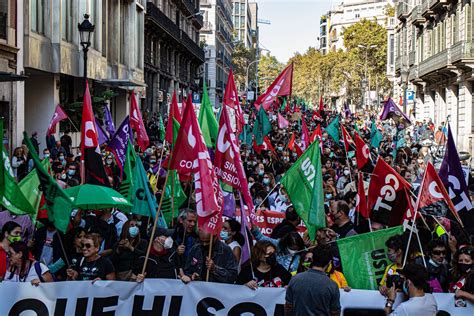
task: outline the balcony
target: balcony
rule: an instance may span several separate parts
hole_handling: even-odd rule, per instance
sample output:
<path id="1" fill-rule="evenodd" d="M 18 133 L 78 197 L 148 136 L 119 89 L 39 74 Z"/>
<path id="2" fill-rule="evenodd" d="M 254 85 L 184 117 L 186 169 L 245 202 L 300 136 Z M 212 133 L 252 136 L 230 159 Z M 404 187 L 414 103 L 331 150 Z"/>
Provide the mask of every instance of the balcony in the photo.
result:
<path id="1" fill-rule="evenodd" d="M 195 1 L 189 0 L 181 0 L 182 7 L 185 8 L 188 14 L 191 15 L 196 13 L 196 8 L 194 2 Z"/>
<path id="2" fill-rule="evenodd" d="M 422 6 L 418 5 L 417 5 L 412 12 L 412 24 L 416 26 L 420 26 L 424 24 L 426 21 L 426 20 L 422 15 Z"/>
<path id="3" fill-rule="evenodd" d="M 202 27 L 204 23 L 204 17 L 201 15 L 196 15 L 193 20 L 193 22 L 199 29 L 202 28 Z"/>
<path id="4" fill-rule="evenodd" d="M 396 56 L 395 63 L 395 71 L 397 72 L 401 70 L 402 68 L 402 66 L 403 56 Z"/>
<path id="5" fill-rule="evenodd" d="M 181 41 L 182 45 L 192 53 L 196 58 L 202 62 L 204 62 L 205 61 L 204 50 L 197 44 L 183 31 L 181 31 Z"/>
<path id="6" fill-rule="evenodd" d="M 450 1 L 451 0 L 430 0 L 429 3 L 429 6 L 431 10 L 436 10 L 444 7 L 448 5 Z M 427 0 L 424 0 L 424 2 L 428 2 Z"/>
<path id="7" fill-rule="evenodd" d="M 222 0 L 216 0 L 216 5 L 217 9 L 221 12 L 222 15 L 229 25 L 233 25 L 232 18 L 228 11 L 227 11 L 225 6 Z"/>
<path id="8" fill-rule="evenodd" d="M 154 25 L 158 26 L 160 29 L 179 42 L 180 40 L 180 31 L 178 26 L 172 21 L 157 7 L 151 2 L 147 2 L 147 18 L 152 21 Z"/>
<path id="9" fill-rule="evenodd" d="M 422 17 L 429 18 L 433 16 L 434 14 L 434 13 L 430 8 L 430 1 L 426 0 L 423 0 L 421 6 L 421 13 Z"/>
<path id="10" fill-rule="evenodd" d="M 457 43 L 451 47 L 451 63 L 454 65 L 463 64 L 468 62 L 473 64 L 474 60 L 474 54 L 472 48 L 472 42 L 471 42 L 462 41 Z"/>
<path id="11" fill-rule="evenodd" d="M 419 76 L 422 77 L 447 67 L 449 65 L 448 56 L 448 49 L 445 49 L 445 50 L 430 57 L 419 64 Z"/>
<path id="12" fill-rule="evenodd" d="M 403 2 L 399 2 L 397 5 L 397 18 L 402 21 L 406 21 L 409 15 L 409 11 L 408 6 L 407 4 Z"/>

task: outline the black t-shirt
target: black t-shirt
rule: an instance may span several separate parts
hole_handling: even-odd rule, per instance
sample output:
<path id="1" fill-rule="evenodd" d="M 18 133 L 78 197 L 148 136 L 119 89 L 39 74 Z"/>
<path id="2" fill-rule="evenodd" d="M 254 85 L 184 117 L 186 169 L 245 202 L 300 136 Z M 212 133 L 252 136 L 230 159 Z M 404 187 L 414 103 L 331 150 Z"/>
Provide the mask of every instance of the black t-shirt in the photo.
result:
<path id="1" fill-rule="evenodd" d="M 352 230 L 354 230 L 353 234 L 354 232 L 355 234 L 354 225 L 351 221 L 348 221 L 347 223 L 340 227 L 336 226 L 338 225 L 334 225 L 330 228 L 338 235 L 338 239 L 345 238 L 348 233 Z"/>
<path id="2" fill-rule="evenodd" d="M 291 277 L 291 273 L 287 271 L 284 267 L 277 263 L 272 269 L 265 273 L 261 272 L 256 268 L 253 272 L 259 287 L 283 287 L 289 284 Z M 248 266 L 243 267 L 238 277 L 237 284 L 245 284 L 253 279 L 251 265 L 246 265 Z"/>
<path id="3" fill-rule="evenodd" d="M 84 257 L 79 260 L 75 269 L 79 274 L 78 274 L 77 280 L 93 280 L 99 278 L 106 281 L 106 276 L 111 273 L 115 271 L 114 267 L 110 260 L 103 257 L 99 257 L 96 261 L 87 262 Z"/>

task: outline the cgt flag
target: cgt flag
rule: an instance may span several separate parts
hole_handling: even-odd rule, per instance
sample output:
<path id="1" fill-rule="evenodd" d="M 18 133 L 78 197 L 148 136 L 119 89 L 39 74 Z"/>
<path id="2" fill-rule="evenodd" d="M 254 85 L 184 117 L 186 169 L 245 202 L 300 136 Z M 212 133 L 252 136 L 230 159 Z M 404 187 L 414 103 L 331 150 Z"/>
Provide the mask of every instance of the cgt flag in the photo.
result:
<path id="1" fill-rule="evenodd" d="M 402 129 L 406 128 L 407 127 L 411 124 L 411 122 L 407 115 L 401 111 L 391 98 L 388 98 L 388 100 L 384 102 L 384 106 L 383 111 L 379 119 L 383 121 L 392 118 L 395 122 L 397 126 L 397 128 Z"/>
<path id="2" fill-rule="evenodd" d="M 67 114 L 65 112 L 59 104 L 58 104 L 55 109 L 55 111 L 52 118 L 47 131 L 47 136 L 49 136 L 54 133 L 56 132 L 56 126 L 59 122 L 68 118 Z"/>
<path id="3" fill-rule="evenodd" d="M 278 96 L 287 96 L 291 95 L 292 90 L 293 68 L 293 63 L 292 63 L 286 67 L 275 80 L 262 95 L 259 96 L 255 103 L 256 108 L 258 111 L 262 105 L 264 110 L 268 111 Z"/>
<path id="4" fill-rule="evenodd" d="M 301 149 L 303 152 L 309 147 L 310 143 L 310 137 L 307 125 L 305 120 L 303 117 L 302 121 L 301 136 Z"/>
<path id="5" fill-rule="evenodd" d="M 362 169 L 370 160 L 370 150 L 368 146 L 359 135 L 356 131 L 354 134 L 356 149 L 356 153 L 357 165 L 358 169 Z"/>
<path id="6" fill-rule="evenodd" d="M 136 97 L 135 92 L 132 91 L 130 98 L 130 125 L 133 130 L 137 133 L 137 142 L 141 150 L 145 151 L 149 144 L 149 138 L 146 131 L 143 121 L 140 109 L 139 109 Z"/>
<path id="7" fill-rule="evenodd" d="M 235 129 L 232 130 L 237 134 L 241 132 L 243 127 L 245 124 L 245 120 L 243 114 L 242 108 L 241 108 L 238 94 L 235 83 L 232 69 L 229 70 L 228 78 L 223 100 L 223 104 L 228 107 L 229 110 L 233 112 L 235 119 Z"/>
<path id="8" fill-rule="evenodd" d="M 347 131 L 345 127 L 341 124 L 341 128 L 343 137 L 344 144 L 346 152 L 349 152 L 351 145 L 354 147 L 355 147 L 355 144 L 352 138 L 348 132 Z"/>

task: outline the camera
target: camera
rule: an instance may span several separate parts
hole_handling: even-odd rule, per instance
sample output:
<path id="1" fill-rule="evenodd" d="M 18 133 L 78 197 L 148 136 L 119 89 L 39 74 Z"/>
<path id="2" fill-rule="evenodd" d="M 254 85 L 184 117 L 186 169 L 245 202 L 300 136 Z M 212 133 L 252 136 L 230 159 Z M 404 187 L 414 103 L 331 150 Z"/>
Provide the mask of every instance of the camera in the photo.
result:
<path id="1" fill-rule="evenodd" d="M 389 289 L 390 288 L 394 285 L 397 290 L 403 290 L 403 286 L 404 280 L 400 275 L 396 274 L 392 275 L 387 276 L 386 285 Z"/>

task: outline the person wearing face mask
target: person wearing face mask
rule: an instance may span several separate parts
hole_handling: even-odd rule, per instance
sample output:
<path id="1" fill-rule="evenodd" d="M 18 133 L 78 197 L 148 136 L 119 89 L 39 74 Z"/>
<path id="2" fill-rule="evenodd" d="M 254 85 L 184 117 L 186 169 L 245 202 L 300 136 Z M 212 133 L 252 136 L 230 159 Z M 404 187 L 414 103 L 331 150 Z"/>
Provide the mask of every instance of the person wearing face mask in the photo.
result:
<path id="1" fill-rule="evenodd" d="M 453 277 L 456 281 L 450 284 L 449 289 L 449 293 L 455 293 L 456 299 L 461 300 L 469 300 L 470 302 L 474 302 L 474 272 L 472 268 L 474 263 L 474 248 L 471 246 L 466 246 L 459 249 L 455 254 L 453 258 L 454 266 Z"/>
<path id="2" fill-rule="evenodd" d="M 64 179 L 67 185 L 70 187 L 78 186 L 79 185 L 81 180 L 78 171 L 78 166 L 74 163 L 69 163 L 66 168 L 66 179 Z"/>
<path id="3" fill-rule="evenodd" d="M 141 239 L 139 228 L 135 220 L 129 220 L 123 225 L 121 233 L 120 239 L 113 247 L 113 252 L 112 261 L 116 268 L 117 276 L 117 280 L 127 281 L 131 280 L 132 272 L 137 259 L 146 254 L 147 244 L 146 240 Z"/>
<path id="4" fill-rule="evenodd" d="M 281 187 L 278 191 L 269 196 L 269 200 L 273 202 L 270 203 L 270 210 L 283 213 L 284 212 L 291 206 L 291 202 L 288 197 L 286 191 L 282 188 Z"/>
<path id="5" fill-rule="evenodd" d="M 180 278 L 184 283 L 188 283 L 191 281 L 202 280 L 206 280 L 207 271 L 209 271 L 209 281 L 212 282 L 232 284 L 236 281 L 238 273 L 238 264 L 230 247 L 220 241 L 217 236 L 213 236 L 212 240 L 210 234 L 201 230 L 199 232 L 199 242 L 192 247 L 189 252 L 184 269 L 184 275 Z M 210 248 L 211 239 L 213 243 L 212 248 Z M 209 251 L 211 251 L 211 255 L 209 257 Z"/>
<path id="6" fill-rule="evenodd" d="M 230 247 L 238 264 L 238 270 L 240 273 L 242 246 L 244 246 L 245 241 L 244 237 L 241 233 L 241 224 L 237 220 L 233 219 L 227 219 L 223 224 L 222 230 L 220 233 L 220 237 L 223 242 Z"/>
<path id="7" fill-rule="evenodd" d="M 330 216 L 334 224 L 331 229 L 338 234 L 339 239 L 352 236 L 358 234 L 355 230 L 355 226 L 350 219 L 349 215 L 350 209 L 348 204 L 345 201 L 341 200 L 339 201 L 335 201 L 330 207 Z"/>
<path id="8" fill-rule="evenodd" d="M 446 261 L 446 257 L 447 251 L 445 243 L 440 239 L 435 239 L 430 241 L 427 248 L 427 252 L 428 256 L 425 260 L 427 265 L 427 270 L 429 274 L 428 285 L 429 283 L 432 293 L 437 293 L 447 292 L 448 286 L 448 278 L 450 277 L 449 272 L 448 265 Z M 424 265 L 421 257 L 418 257 L 414 262 L 420 265 Z"/>
<path id="9" fill-rule="evenodd" d="M 428 287 L 427 281 L 428 279 L 428 273 L 425 267 L 414 263 L 407 263 L 403 269 L 399 269 L 398 272 L 402 277 L 403 281 L 403 293 L 409 299 L 398 305 L 394 310 L 393 305 L 395 301 L 397 290 L 395 284 L 389 289 L 386 295 L 387 299 L 385 307 L 385 313 L 388 315 L 427 315 L 435 316 L 438 310 L 437 304 L 432 294 L 424 292 Z"/>
<path id="10" fill-rule="evenodd" d="M 245 285 L 251 289 L 255 290 L 260 287 L 283 287 L 289 284 L 292 276 L 282 265 L 277 262 L 276 255 L 276 247 L 269 241 L 262 240 L 257 242 L 253 247 L 251 253 L 251 257 L 252 265 L 249 264 L 243 267 L 237 279 L 237 284 Z"/>
<path id="11" fill-rule="evenodd" d="M 17 242 L 22 240 L 21 235 L 22 228 L 19 224 L 13 221 L 9 221 L 4 224 L 1 231 L 0 242 L 0 281 L 3 280 L 7 270 L 7 253 L 9 252 L 9 248 L 12 243 Z"/>
<path id="12" fill-rule="evenodd" d="M 387 278 L 390 276 L 399 274 L 397 270 L 402 267 L 404 255 L 403 246 L 403 239 L 401 235 L 396 235 L 391 237 L 387 240 L 385 244 L 387 248 L 387 257 L 392 263 L 387 266 L 379 286 L 379 291 L 382 295 L 386 296 L 388 290 L 387 286 Z"/>
<path id="13" fill-rule="evenodd" d="M 350 181 L 350 172 L 349 168 L 345 167 L 343 171 L 343 175 L 339 177 L 336 184 L 336 189 L 341 192 Z"/>
<path id="14" fill-rule="evenodd" d="M 55 160 L 60 158 L 58 157 L 62 155 L 63 159 L 62 157 L 63 161 L 66 154 L 66 150 L 61 146 L 61 142 L 57 140 L 55 145 L 51 150 L 51 157 L 54 161 Z"/>
<path id="15" fill-rule="evenodd" d="M 178 279 L 179 274 L 179 270 L 177 262 L 177 255 L 176 248 L 173 246 L 174 242 L 172 238 L 161 234 L 154 239 L 150 251 L 150 255 L 146 266 L 146 270 L 143 275 L 142 272 L 146 256 L 142 255 L 133 269 L 133 273 L 132 280 L 136 280 L 137 282 L 141 282 L 146 278 Z"/>

